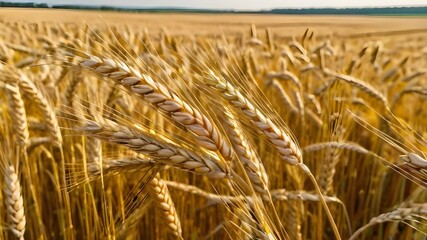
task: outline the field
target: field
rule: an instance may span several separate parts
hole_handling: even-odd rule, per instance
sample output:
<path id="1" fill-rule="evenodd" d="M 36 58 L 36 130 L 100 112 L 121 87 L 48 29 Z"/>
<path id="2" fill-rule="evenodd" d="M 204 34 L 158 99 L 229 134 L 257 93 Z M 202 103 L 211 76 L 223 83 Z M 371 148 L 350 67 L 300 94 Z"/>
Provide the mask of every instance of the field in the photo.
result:
<path id="1" fill-rule="evenodd" d="M 427 229 L 427 17 L 302 16 L 222 14 L 140 14 L 85 11 L 0 9 L 0 186 L 0 239 L 427 239 Z"/>

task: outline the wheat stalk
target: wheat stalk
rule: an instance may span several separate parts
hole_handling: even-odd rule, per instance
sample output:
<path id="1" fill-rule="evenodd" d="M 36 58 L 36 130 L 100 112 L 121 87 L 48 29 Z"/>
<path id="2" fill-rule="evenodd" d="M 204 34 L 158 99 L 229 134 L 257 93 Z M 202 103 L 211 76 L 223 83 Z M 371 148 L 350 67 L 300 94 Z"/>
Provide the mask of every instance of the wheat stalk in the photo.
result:
<path id="1" fill-rule="evenodd" d="M 303 203 L 300 198 L 289 202 L 289 217 L 288 219 L 290 226 L 289 225 L 290 231 L 290 235 L 292 239 L 301 240 L 302 238 L 301 227 L 302 223 L 303 209 Z"/>

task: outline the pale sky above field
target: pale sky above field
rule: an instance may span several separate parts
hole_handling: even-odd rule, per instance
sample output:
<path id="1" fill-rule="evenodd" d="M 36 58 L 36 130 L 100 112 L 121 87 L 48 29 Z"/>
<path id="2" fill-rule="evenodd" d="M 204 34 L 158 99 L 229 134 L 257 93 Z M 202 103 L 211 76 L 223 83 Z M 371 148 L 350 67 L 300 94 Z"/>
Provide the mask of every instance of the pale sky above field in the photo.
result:
<path id="1" fill-rule="evenodd" d="M 178 0 L 125 0 L 94 0 L 90 1 L 86 0 L 36 0 L 34 1 L 40 3 L 42 2 L 52 4 L 76 4 L 99 5 L 125 6 L 132 7 L 175 7 L 192 8 L 215 9 L 255 10 L 277 8 L 304 8 L 313 7 L 317 8 L 328 7 L 337 7 L 341 8 L 346 7 L 370 7 L 393 6 L 414 6 L 418 5 L 427 6 L 427 0 L 344 0 L 305 0 L 307 1 L 289 0 Z M 23 2 L 14 0 L 8 0 L 14 2 Z"/>

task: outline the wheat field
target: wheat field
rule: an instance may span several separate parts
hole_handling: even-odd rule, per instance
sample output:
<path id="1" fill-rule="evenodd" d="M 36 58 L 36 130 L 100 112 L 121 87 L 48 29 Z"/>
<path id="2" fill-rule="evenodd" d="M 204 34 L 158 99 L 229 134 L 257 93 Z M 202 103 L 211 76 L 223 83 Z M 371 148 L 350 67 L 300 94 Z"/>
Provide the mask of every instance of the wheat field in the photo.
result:
<path id="1" fill-rule="evenodd" d="M 0 239 L 427 239 L 427 28 L 427 18 L 245 15 L 157 14 L 108 13 L 84 11 L 2 9 L 0 13 L 0 200 Z"/>

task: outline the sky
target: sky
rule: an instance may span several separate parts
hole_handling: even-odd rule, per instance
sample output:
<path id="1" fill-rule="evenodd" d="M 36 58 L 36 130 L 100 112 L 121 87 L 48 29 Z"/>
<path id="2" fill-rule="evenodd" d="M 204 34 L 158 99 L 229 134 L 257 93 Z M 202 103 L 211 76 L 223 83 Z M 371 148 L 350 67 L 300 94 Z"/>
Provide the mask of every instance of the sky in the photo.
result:
<path id="1" fill-rule="evenodd" d="M 277 8 L 308 8 L 313 7 L 317 8 L 332 7 L 344 8 L 347 7 L 371 7 L 394 6 L 427 6 L 427 0 L 345 0 L 307 0 L 303 1 L 299 0 L 125 0 L 94 0 L 90 1 L 86 0 L 34 0 L 38 3 L 59 4 L 77 4 L 100 5 L 120 6 L 139 7 L 174 7 L 212 9 L 224 9 L 247 10 L 257 10 Z M 8 0 L 14 2 L 23 2 L 18 0 Z M 32 0 L 24 0 L 28 2 Z"/>

